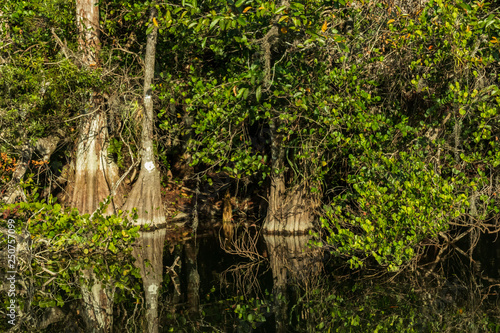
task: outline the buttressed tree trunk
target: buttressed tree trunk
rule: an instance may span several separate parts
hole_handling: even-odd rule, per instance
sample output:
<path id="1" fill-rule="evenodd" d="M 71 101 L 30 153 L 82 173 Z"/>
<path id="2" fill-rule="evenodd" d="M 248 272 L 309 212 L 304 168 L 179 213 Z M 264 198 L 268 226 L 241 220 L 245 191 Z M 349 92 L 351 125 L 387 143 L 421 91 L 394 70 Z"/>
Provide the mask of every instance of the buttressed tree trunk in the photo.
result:
<path id="1" fill-rule="evenodd" d="M 82 112 L 86 115 L 82 119 L 76 154 L 75 173 L 75 180 L 70 189 L 71 197 L 71 205 L 79 210 L 83 214 L 87 213 L 92 214 L 99 206 L 99 202 L 103 202 L 111 194 L 111 190 L 119 179 L 118 168 L 108 157 L 107 151 L 108 141 L 107 119 L 102 100 L 97 91 L 92 91 L 86 109 Z M 79 45 L 82 56 L 82 64 L 90 69 L 95 69 L 98 65 L 98 53 L 100 48 L 99 35 L 99 8 L 97 0 L 76 0 L 77 22 L 79 29 Z M 122 205 L 123 189 L 119 187 L 106 212 L 112 214 Z"/>
<path id="2" fill-rule="evenodd" d="M 69 185 L 70 201 L 71 206 L 77 208 L 81 214 L 92 214 L 106 198 L 112 194 L 111 190 L 119 179 L 117 166 L 107 158 L 108 137 L 106 116 L 101 99 L 97 91 L 89 91 L 89 99 L 81 122 L 76 154 L 74 182 Z M 112 316 L 114 289 L 113 285 L 104 286 L 102 282 L 98 280 L 92 270 L 85 270 L 84 275 L 90 285 L 82 285 L 82 295 L 85 306 L 84 318 L 88 329 L 98 332 L 110 332 L 112 328 Z M 100 46 L 99 37 L 99 9 L 97 0 L 76 0 L 76 15 L 79 32 L 79 47 L 82 54 L 81 58 L 82 64 L 91 70 L 98 66 L 98 54 Z M 106 214 L 112 214 L 120 206 L 123 195 L 122 189 L 119 189 L 107 208 Z"/>
<path id="3" fill-rule="evenodd" d="M 142 225 L 148 224 L 153 227 L 153 232 L 142 231 L 133 253 L 136 258 L 136 264 L 140 269 L 146 295 L 146 316 L 147 332 L 153 333 L 158 332 L 158 320 L 157 316 L 158 298 L 158 291 L 162 282 L 163 264 L 163 246 L 165 234 L 165 225 L 166 221 L 161 198 L 160 177 L 159 171 L 155 164 L 155 159 L 153 147 L 153 130 L 154 120 L 152 93 L 152 87 L 155 64 L 155 54 L 158 29 L 156 23 L 157 12 L 154 1 L 151 5 L 149 23 L 154 25 L 147 38 L 145 61 L 144 96 L 144 109 L 142 123 L 141 146 L 141 169 L 138 179 L 134 185 L 125 203 L 123 210 L 131 212 L 133 208 L 137 208 L 137 224 Z M 144 263 L 149 260 L 149 264 Z"/>
<path id="4" fill-rule="evenodd" d="M 285 157 L 285 149 L 282 145 L 282 137 L 277 131 L 279 124 L 279 119 L 270 122 L 272 153 L 272 167 L 271 186 L 269 195 L 267 216 L 264 223 L 263 228 L 265 233 L 274 234 L 303 234 L 313 227 L 313 216 L 311 207 L 307 193 L 307 187 L 298 185 L 291 188 L 286 188 L 285 177 L 283 173 L 276 174 L 275 171 L 283 169 Z M 269 87 L 271 83 L 272 51 L 273 44 L 277 42 L 279 34 L 277 26 L 275 24 L 263 38 L 258 41 L 261 45 L 264 56 L 265 86 Z M 281 0 L 279 6 L 289 6 L 289 0 Z M 278 22 L 281 20 L 281 14 L 274 19 Z"/>
<path id="5" fill-rule="evenodd" d="M 277 124 L 271 123 L 272 148 L 272 167 L 271 186 L 269 195 L 267 216 L 263 228 L 265 233 L 274 234 L 304 234 L 313 227 L 313 207 L 311 199 L 308 195 L 308 187 L 296 185 L 288 188 L 286 187 L 285 176 L 283 173 L 275 174 L 273 170 L 282 170 L 284 165 L 285 153 L 285 149 L 281 144 L 282 140 L 280 135 L 276 131 Z"/>

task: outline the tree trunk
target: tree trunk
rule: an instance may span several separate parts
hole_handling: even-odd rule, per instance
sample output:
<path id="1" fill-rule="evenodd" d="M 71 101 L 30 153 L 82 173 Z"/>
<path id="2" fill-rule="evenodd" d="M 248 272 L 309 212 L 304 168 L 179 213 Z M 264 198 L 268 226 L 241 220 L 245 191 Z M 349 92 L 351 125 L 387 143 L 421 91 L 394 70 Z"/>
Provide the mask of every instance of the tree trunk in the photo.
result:
<path id="1" fill-rule="evenodd" d="M 75 178 L 73 183 L 69 185 L 68 191 L 70 195 L 70 204 L 79 210 L 80 214 L 92 214 L 107 197 L 113 194 L 112 189 L 118 180 L 118 170 L 115 164 L 107 158 L 108 135 L 106 114 L 102 108 L 102 101 L 97 92 L 92 90 L 88 103 L 88 108 L 83 112 L 87 115 L 82 119 L 76 153 L 75 170 Z M 97 332 L 111 332 L 113 319 L 112 315 L 114 291 L 114 287 L 105 286 L 95 275 L 91 269 L 83 272 L 87 282 L 82 285 L 82 297 L 85 303 L 84 319 L 87 325 L 87 330 Z M 76 7 L 77 24 L 79 29 L 79 47 L 82 54 L 82 64 L 92 69 L 98 65 L 98 52 L 100 47 L 99 38 L 99 9 L 97 0 L 76 0 Z M 123 194 L 120 188 L 106 210 L 106 214 L 113 214 L 121 205 Z"/>
<path id="2" fill-rule="evenodd" d="M 232 210 L 231 199 L 229 189 L 228 189 L 224 197 L 223 204 L 223 220 L 222 218 L 223 231 L 225 239 L 230 245 L 231 243 L 233 238 L 234 226 L 232 222 Z"/>
<path id="3" fill-rule="evenodd" d="M 133 208 L 137 208 L 138 217 L 137 222 L 140 226 L 146 224 L 157 226 L 164 225 L 166 220 L 161 199 L 160 174 L 155 164 L 155 158 L 153 148 L 153 129 L 154 119 L 152 95 L 152 87 L 155 63 L 155 52 L 157 36 L 157 28 L 155 25 L 152 31 L 148 36 L 147 41 L 145 63 L 144 96 L 144 113 L 142 121 L 141 149 L 141 169 L 138 179 L 128 197 L 123 209 L 131 212 Z M 150 23 L 156 16 L 156 9 L 153 4 L 151 8 Z"/>
<path id="4" fill-rule="evenodd" d="M 108 135 L 106 114 L 102 108 L 102 100 L 96 91 L 91 91 L 92 97 L 89 99 L 87 109 L 82 112 L 86 115 L 82 119 L 76 153 L 75 174 L 75 179 L 69 190 L 71 195 L 70 204 L 79 210 L 80 214 L 93 213 L 106 198 L 112 194 L 111 190 L 119 178 L 117 166 L 107 158 Z M 79 46 L 82 52 L 82 61 L 84 65 L 90 68 L 96 67 L 98 63 L 98 52 L 100 47 L 99 38 L 99 9 L 97 0 L 77 0 L 76 4 L 77 12 L 77 23 L 80 32 L 79 39 Z M 108 215 L 113 213 L 122 205 L 123 189 L 119 188 L 107 210 Z"/>
<path id="5" fill-rule="evenodd" d="M 100 47 L 99 11 L 98 0 L 76 0 L 76 10 L 77 24 L 79 32 L 79 36 L 78 41 L 80 50 L 83 54 L 82 59 L 84 65 L 92 67 L 97 66 Z"/>
<path id="6" fill-rule="evenodd" d="M 153 130 L 154 120 L 152 93 L 152 87 L 155 64 L 155 53 L 158 29 L 155 23 L 151 32 L 147 37 L 145 61 L 144 96 L 144 112 L 142 121 L 141 148 L 141 170 L 137 181 L 134 185 L 122 209 L 130 212 L 133 208 L 137 208 L 137 224 L 142 225 L 147 224 L 154 227 L 155 231 L 142 233 L 133 253 L 136 260 L 136 265 L 140 268 L 146 295 L 146 332 L 151 333 L 158 333 L 158 290 L 163 279 L 163 246 L 166 230 L 156 228 L 165 226 L 166 221 L 161 198 L 160 174 L 155 164 L 155 159 L 153 147 Z M 157 15 L 154 1 L 150 8 L 150 25 L 154 22 Z M 150 264 L 146 265 L 147 260 Z"/>
<path id="7" fill-rule="evenodd" d="M 308 199 L 308 188 L 302 184 L 294 186 L 290 188 L 286 189 L 285 176 L 282 170 L 278 175 L 275 171 L 284 169 L 285 148 L 281 146 L 282 138 L 276 131 L 277 123 L 271 123 L 271 135 L 272 144 L 271 151 L 272 157 L 271 186 L 269 195 L 267 216 L 263 228 L 265 233 L 286 235 L 291 234 L 303 234 L 313 227 L 313 217 L 312 210 L 313 206 L 309 197 Z"/>
<path id="8" fill-rule="evenodd" d="M 76 153 L 75 172 L 75 181 L 70 185 L 71 201 L 71 206 L 77 208 L 81 214 L 91 214 L 99 207 L 99 203 L 105 201 L 108 196 L 112 195 L 112 189 L 119 178 L 118 169 L 114 162 L 109 160 L 107 152 L 108 138 L 106 119 L 106 114 L 97 108 L 95 113 L 84 119 L 81 125 L 80 135 Z M 106 211 L 107 214 L 113 214 L 121 207 L 123 200 L 123 188 L 119 187 L 119 189 L 111 199 Z"/>

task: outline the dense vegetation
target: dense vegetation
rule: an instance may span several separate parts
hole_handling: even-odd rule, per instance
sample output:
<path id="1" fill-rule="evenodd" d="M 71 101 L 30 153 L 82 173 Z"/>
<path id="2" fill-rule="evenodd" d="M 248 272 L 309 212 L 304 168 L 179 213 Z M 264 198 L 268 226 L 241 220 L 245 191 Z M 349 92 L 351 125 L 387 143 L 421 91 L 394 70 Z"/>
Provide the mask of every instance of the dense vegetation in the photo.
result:
<path id="1" fill-rule="evenodd" d="M 18 233 L 31 235 L 33 264 L 23 267 L 25 276 L 46 276 L 24 308 L 62 306 L 64 297 L 79 297 L 75 283 L 81 271 L 106 260 L 109 271 L 93 270 L 101 281 L 113 280 L 120 290 L 139 297 L 127 279 L 140 276 L 129 254 L 143 220 L 160 225 L 144 207 L 133 215 L 120 209 L 136 205 L 137 196 L 130 188 L 145 179 L 144 168 L 149 168 L 144 142 L 153 139 L 152 148 L 164 198 L 172 198 L 173 189 L 186 188 L 197 196 L 205 190 L 220 197 L 228 187 L 237 201 L 255 202 L 245 213 L 257 217 L 256 226 L 269 234 L 313 234 L 311 245 L 321 247 L 356 268 L 375 267 L 393 272 L 416 267 L 430 247 L 437 249 L 430 261 L 438 261 L 445 248 L 467 238 L 470 257 L 480 232 L 497 233 L 500 213 L 496 197 L 500 190 L 500 114 L 499 64 L 500 22 L 497 3 L 464 0 L 394 1 L 387 0 L 337 1 L 186 0 L 163 3 L 153 1 L 103 0 L 99 3 L 99 45 L 83 47 L 75 3 L 67 0 L 18 0 L 1 3 L 0 14 L 0 183 L 2 207 L 1 232 L 6 232 L 9 218 L 15 220 Z M 109 198 L 99 207 L 83 209 L 76 197 L 78 193 L 78 156 L 86 119 L 104 114 L 104 153 L 119 173 L 108 187 L 98 198 L 116 195 L 118 200 Z M 151 88 L 143 78 L 148 66 L 146 40 L 157 33 Z M 153 133 L 147 131 L 148 107 L 144 105 L 150 92 L 154 106 Z M 102 256 L 108 253 L 123 253 L 122 264 Z M 188 212 L 198 224 L 198 204 L 194 201 Z M 166 210 L 167 220 L 182 209 Z"/>

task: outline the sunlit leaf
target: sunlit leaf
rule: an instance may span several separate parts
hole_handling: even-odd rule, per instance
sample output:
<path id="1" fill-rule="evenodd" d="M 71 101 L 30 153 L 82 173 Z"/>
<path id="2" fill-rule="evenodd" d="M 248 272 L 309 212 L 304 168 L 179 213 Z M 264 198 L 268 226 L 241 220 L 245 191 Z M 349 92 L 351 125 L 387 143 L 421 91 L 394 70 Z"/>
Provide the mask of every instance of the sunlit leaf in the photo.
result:
<path id="1" fill-rule="evenodd" d="M 328 26 L 328 24 L 326 20 L 322 26 L 321 31 L 324 32 L 327 30 Z"/>

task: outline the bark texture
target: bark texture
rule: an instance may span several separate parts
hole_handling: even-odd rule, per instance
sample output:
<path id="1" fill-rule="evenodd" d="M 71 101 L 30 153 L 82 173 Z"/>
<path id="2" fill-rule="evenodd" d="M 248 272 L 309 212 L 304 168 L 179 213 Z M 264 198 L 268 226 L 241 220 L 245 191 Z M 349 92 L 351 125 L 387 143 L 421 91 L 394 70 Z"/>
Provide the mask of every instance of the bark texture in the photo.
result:
<path id="1" fill-rule="evenodd" d="M 82 112 L 86 115 L 82 119 L 76 153 L 75 172 L 75 179 L 69 190 L 71 197 L 71 205 L 77 208 L 82 214 L 87 213 L 91 214 L 99 207 L 99 203 L 105 200 L 109 195 L 116 194 L 117 199 L 113 199 L 106 212 L 111 214 L 122 205 L 120 201 L 123 196 L 123 189 L 119 188 L 117 193 L 110 193 L 119 178 L 117 166 L 107 158 L 108 135 L 106 114 L 102 108 L 103 102 L 98 93 L 93 91 L 89 100 L 87 109 Z M 97 0 L 76 0 L 77 24 L 79 28 L 79 46 L 81 50 L 83 64 L 91 69 L 97 65 L 99 47 L 99 8 Z"/>
<path id="2" fill-rule="evenodd" d="M 92 67 L 97 65 L 98 61 L 98 55 L 100 48 L 99 10 L 98 0 L 76 0 L 76 8 L 77 24 L 79 32 L 79 47 L 83 54 L 82 60 L 85 65 Z"/>
<path id="3" fill-rule="evenodd" d="M 117 166 L 107 158 L 108 135 L 106 114 L 102 108 L 102 101 L 96 91 L 92 91 L 88 104 L 88 108 L 82 112 L 86 115 L 82 119 L 76 153 L 74 182 L 69 185 L 70 203 L 73 207 L 77 208 L 81 214 L 92 214 L 107 197 L 113 194 L 112 189 L 119 179 Z M 111 332 L 113 321 L 112 311 L 113 307 L 114 287 L 105 285 L 97 279 L 93 271 L 89 270 L 82 272 L 87 282 L 82 284 L 82 296 L 84 303 L 84 311 L 83 316 L 87 326 L 87 330 L 95 332 Z M 79 44 L 83 65 L 92 69 L 98 65 L 99 39 L 99 8 L 97 0 L 76 0 L 76 7 L 77 24 L 79 28 Z M 113 214 L 121 204 L 122 192 L 118 190 L 115 197 L 111 201 L 107 208 L 106 214 Z"/>
<path id="4" fill-rule="evenodd" d="M 77 208 L 82 215 L 86 213 L 91 214 L 99 207 L 99 203 L 105 201 L 108 196 L 112 195 L 112 189 L 119 178 L 118 168 L 113 161 L 109 160 L 107 152 L 108 140 L 108 134 L 105 113 L 99 111 L 86 118 L 81 125 L 80 135 L 76 154 L 74 182 L 70 186 L 69 191 L 71 194 L 71 206 Z M 108 205 L 106 213 L 111 214 L 115 213 L 121 206 L 123 202 L 123 188 L 119 187 Z"/>
<path id="5" fill-rule="evenodd" d="M 222 220 L 224 236 L 226 240 L 231 241 L 233 237 L 234 226 L 232 222 L 232 208 L 230 195 L 229 190 L 227 190 L 223 202 L 223 218 Z"/>
<path id="6" fill-rule="evenodd" d="M 285 148 L 281 146 L 282 139 L 276 130 L 276 124 L 272 123 L 271 128 L 272 144 L 271 148 L 272 158 L 272 167 L 271 186 L 269 195 L 267 216 L 265 221 L 263 227 L 265 233 L 286 235 L 291 234 L 304 234 L 313 227 L 313 219 L 314 219 L 312 202 L 308 195 L 308 187 L 303 184 L 293 186 L 287 189 L 286 184 L 285 174 L 281 172 L 275 175 L 274 170 L 284 170 Z"/>
<path id="7" fill-rule="evenodd" d="M 145 62 L 144 95 L 144 111 L 142 121 L 141 146 L 141 169 L 137 180 L 125 203 L 123 210 L 130 211 L 137 209 L 137 224 L 142 225 L 147 224 L 153 226 L 154 232 L 142 232 L 139 240 L 135 247 L 133 254 L 136 259 L 136 264 L 140 269 L 146 295 L 146 332 L 153 333 L 158 332 L 158 291 L 163 278 L 163 247 L 166 230 L 156 228 L 165 225 L 166 221 L 161 196 L 160 173 L 156 166 L 153 145 L 153 132 L 154 118 L 152 94 L 152 86 L 154 74 L 157 33 L 158 29 L 155 24 L 147 39 Z M 153 1 L 150 11 L 150 23 L 151 25 L 158 14 Z"/>
<path id="8" fill-rule="evenodd" d="M 146 67 L 145 71 L 144 88 L 144 112 L 142 121 L 141 148 L 141 169 L 138 179 L 128 197 L 123 209 L 130 211 L 136 207 L 138 216 L 137 223 L 141 225 L 147 224 L 156 226 L 165 224 L 165 216 L 161 199 L 160 176 L 159 171 L 156 166 L 153 145 L 153 132 L 154 118 L 152 95 L 152 90 L 151 86 L 153 82 L 155 62 L 155 58 L 157 34 L 157 27 L 154 27 L 152 31 L 147 38 L 145 62 Z M 156 10 L 152 5 L 150 23 L 156 16 Z"/>

